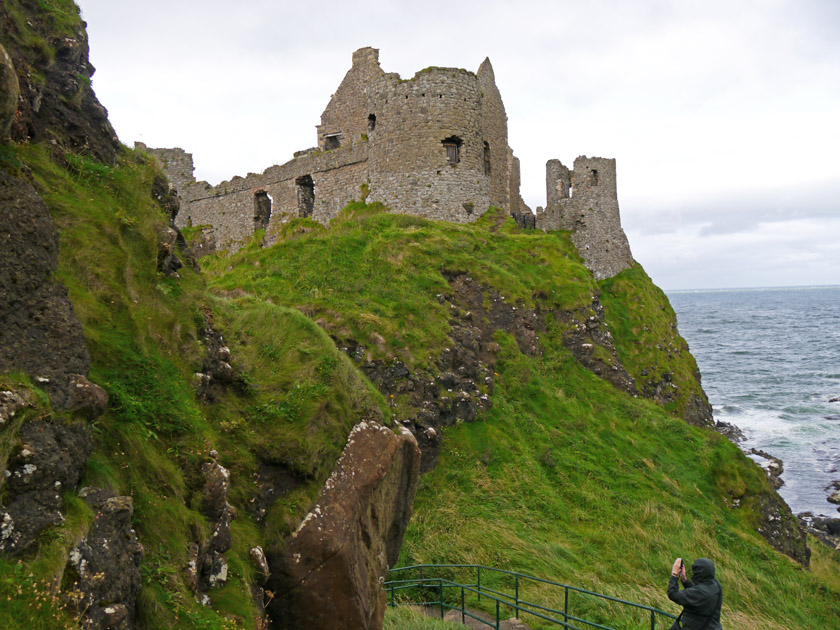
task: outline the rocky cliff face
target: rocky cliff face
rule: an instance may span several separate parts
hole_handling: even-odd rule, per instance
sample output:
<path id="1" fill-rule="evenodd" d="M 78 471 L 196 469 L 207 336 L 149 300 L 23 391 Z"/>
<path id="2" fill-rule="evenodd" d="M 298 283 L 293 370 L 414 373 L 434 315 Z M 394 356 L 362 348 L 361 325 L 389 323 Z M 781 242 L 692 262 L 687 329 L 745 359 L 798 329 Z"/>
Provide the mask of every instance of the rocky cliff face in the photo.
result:
<path id="1" fill-rule="evenodd" d="M 89 60 L 89 48 L 85 25 L 79 16 L 77 7 L 71 3 L 25 3 L 18 0 L 11 0 L 0 5 L 0 39 L 5 47 L 19 84 L 19 96 L 10 123 L 10 138 L 17 142 L 34 142 L 49 139 L 66 149 L 86 154 L 106 163 L 113 163 L 120 143 L 107 117 L 107 111 L 98 101 L 91 87 L 91 78 L 96 71 Z"/>
<path id="2" fill-rule="evenodd" d="M 48 530 L 61 528 L 67 517 L 67 493 L 75 493 L 92 451 L 114 448 L 113 435 L 90 431 L 89 421 L 110 413 L 107 391 L 87 379 L 92 364 L 83 329 L 64 286 L 55 279 L 59 261 L 58 234 L 47 203 L 33 185 L 35 179 L 26 165 L 17 160 L 15 143 L 35 144 L 49 139 L 51 160 L 64 167 L 80 157 L 98 182 L 107 171 L 96 164 L 112 165 L 122 149 L 90 86 L 87 36 L 73 3 L 25 3 L 13 0 L 0 6 L 0 144 L 5 149 L 0 174 L 0 374 L 22 373 L 49 394 L 49 406 L 26 385 L 0 390 L 1 468 L 0 553 L 23 558 L 39 549 Z M 164 586 L 175 591 L 181 582 L 206 606 L 230 578 L 236 508 L 231 493 L 233 475 L 211 447 L 211 457 L 196 467 L 182 461 L 169 469 L 166 483 L 178 485 L 180 476 L 194 483 L 196 500 L 189 532 L 160 532 L 184 543 L 162 556 L 159 545 L 146 552 L 141 541 L 155 525 L 149 502 L 159 498 L 138 487 L 127 486 L 125 496 L 112 488 L 120 483 L 106 477 L 106 488 L 86 482 L 78 494 L 87 504 L 93 519 L 70 537 L 65 563 L 52 587 L 64 609 L 91 628 L 129 629 L 147 627 L 156 614 L 137 608 L 149 574 L 172 570 L 177 582 Z M 310 564 L 338 544 L 343 551 L 328 565 L 305 576 L 308 595 L 341 606 L 351 628 L 360 619 L 370 628 L 380 627 L 384 611 L 379 579 L 395 561 L 411 511 L 419 466 L 419 453 L 413 439 L 374 424 L 375 432 L 358 431 L 331 483 L 341 490 L 325 489 L 316 509 L 332 514 L 336 541 L 312 544 L 303 553 Z M 192 378 L 197 403 L 211 407 L 232 396 L 248 397 L 256 385 L 231 366 L 231 352 L 213 323 L 211 309 L 196 304 L 194 343 L 202 349 Z M 196 270 L 178 230 L 162 227 L 156 237 L 156 249 L 142 254 L 144 282 L 168 279 L 176 291 L 184 269 Z M 255 569 L 245 606 L 263 623 L 264 585 L 273 571 L 258 545 L 248 553 Z M 164 178 L 155 177 L 149 194 L 170 221 L 178 211 L 178 198 Z M 113 207 L 121 229 L 135 227 L 134 208 Z M 110 411 L 145 403 L 123 390 Z M 285 608 L 271 605 L 268 619 L 277 627 L 284 626 Z M 269 549 L 283 549 L 283 539 L 270 534 L 260 543 Z M 170 604 L 192 620 L 201 614 L 171 599 Z M 357 513 L 350 535 L 341 534 L 345 516 Z M 263 504 L 263 517 L 283 493 L 275 493 Z M 364 566 L 367 577 L 360 579 L 355 569 Z M 282 567 L 282 559 L 275 554 L 271 561 Z M 104 425 L 111 427 L 112 415 L 105 415 Z M 307 539 L 305 526 L 296 544 Z M 77 182 L 85 174 L 73 172 Z"/>
<path id="3" fill-rule="evenodd" d="M 22 370 L 40 382 L 50 394 L 54 405 L 59 408 L 83 410 L 88 417 L 100 416 L 107 405 L 107 393 L 87 380 L 90 360 L 80 324 L 76 318 L 65 288 L 52 277 L 58 263 L 58 246 L 56 230 L 45 203 L 28 182 L 0 171 L 0 204 L 3 208 L 0 218 L 0 372 Z"/>

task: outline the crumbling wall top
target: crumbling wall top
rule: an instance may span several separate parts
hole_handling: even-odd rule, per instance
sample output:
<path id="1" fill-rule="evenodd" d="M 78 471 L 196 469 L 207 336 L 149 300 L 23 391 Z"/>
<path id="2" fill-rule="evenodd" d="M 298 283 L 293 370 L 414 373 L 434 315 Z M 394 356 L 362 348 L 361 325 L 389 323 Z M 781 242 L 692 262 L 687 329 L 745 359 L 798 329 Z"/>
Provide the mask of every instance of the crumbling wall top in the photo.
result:
<path id="1" fill-rule="evenodd" d="M 386 73 L 379 66 L 379 50 L 366 46 L 354 52 L 352 58 L 353 63 L 321 116 L 321 123 L 318 127 L 318 146 L 321 151 L 331 150 L 362 140 L 368 132 L 369 114 L 366 110 L 366 91 L 369 84 Z"/>

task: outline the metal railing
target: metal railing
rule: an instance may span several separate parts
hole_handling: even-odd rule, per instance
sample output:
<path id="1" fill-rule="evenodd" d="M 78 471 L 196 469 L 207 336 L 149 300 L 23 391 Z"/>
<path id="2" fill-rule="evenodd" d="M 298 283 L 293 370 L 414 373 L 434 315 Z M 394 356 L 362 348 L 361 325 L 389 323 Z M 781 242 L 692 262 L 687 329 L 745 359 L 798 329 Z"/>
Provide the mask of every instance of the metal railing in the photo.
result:
<path id="1" fill-rule="evenodd" d="M 514 612 L 517 619 L 524 613 L 569 630 L 585 630 L 582 626 L 604 630 L 617 630 L 613 627 L 573 615 L 570 611 L 570 593 L 576 593 L 598 600 L 642 611 L 649 620 L 649 630 L 666 629 L 676 616 L 663 610 L 613 597 L 581 588 L 515 572 L 481 565 L 463 564 L 441 564 L 437 565 L 416 565 L 391 569 L 389 576 L 416 571 L 419 576 L 402 579 L 390 579 L 384 583 L 390 606 L 407 604 L 439 608 L 442 620 L 447 609 L 460 611 L 462 624 L 469 617 L 498 630 L 500 626 L 501 612 L 506 607 Z M 528 583 L 537 583 L 563 589 L 564 606 L 562 610 L 540 605 L 522 598 L 521 587 Z M 471 612 L 465 604 L 467 594 L 477 596 L 478 602 L 484 598 L 493 602 L 489 608 L 495 607 L 494 623 Z M 457 569 L 475 570 L 475 581 L 470 583 L 457 582 L 434 574 Z M 511 592 L 488 587 L 488 576 L 500 576 L 513 582 Z M 416 601 L 408 593 L 417 591 L 437 598 L 430 601 Z M 657 627 L 657 617 L 668 621 Z M 482 571 L 486 577 L 482 586 Z M 404 599 L 397 602 L 397 594 Z"/>

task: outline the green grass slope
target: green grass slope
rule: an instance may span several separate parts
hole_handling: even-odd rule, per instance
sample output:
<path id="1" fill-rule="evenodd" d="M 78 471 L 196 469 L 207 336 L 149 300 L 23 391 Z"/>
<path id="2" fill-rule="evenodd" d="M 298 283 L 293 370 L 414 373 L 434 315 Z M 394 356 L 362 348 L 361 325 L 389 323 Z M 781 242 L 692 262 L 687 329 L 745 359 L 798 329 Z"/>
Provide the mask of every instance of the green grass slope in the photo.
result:
<path id="1" fill-rule="evenodd" d="M 466 272 L 522 308 L 538 309 L 545 318 L 541 356 L 524 356 L 510 334 L 497 333 L 499 349 L 492 409 L 475 421 L 447 429 L 437 469 L 422 477 L 414 516 L 404 546 L 401 563 L 480 563 L 546 577 L 677 612 L 663 593 L 674 556 L 715 558 L 726 590 L 724 613 L 727 628 L 826 628 L 840 623 L 838 560 L 816 543 L 810 572 L 773 550 L 755 531 L 761 497 L 772 492 L 762 472 L 733 445 L 716 433 L 690 426 L 671 415 L 685 399 L 662 406 L 621 392 L 585 369 L 562 344 L 563 324 L 547 315 L 554 309 L 588 309 L 593 295 L 601 294 L 619 358 L 644 388 L 644 371 L 664 373 L 688 395 L 696 392 L 695 363 L 675 329 L 668 301 L 638 266 L 598 286 L 583 267 L 564 233 L 521 233 L 493 212 L 473 225 L 456 225 L 385 213 L 381 207 L 354 204 L 326 229 L 300 220 L 288 225 L 276 246 L 261 249 L 256 242 L 234 255 L 203 259 L 210 291 L 234 303 L 254 300 L 296 308 L 314 319 L 336 339 L 354 339 L 368 346 L 367 360 L 398 358 L 411 367 L 429 366 L 448 344 L 448 313 L 437 296 L 450 290 L 446 277 Z M 604 622 L 630 628 L 635 620 L 593 606 L 590 612 Z M 546 590 L 533 595 L 539 602 L 558 604 L 558 596 Z M 392 415 L 399 420 L 412 410 L 392 400 Z M 727 508 L 730 497 L 743 497 L 740 509 Z"/>

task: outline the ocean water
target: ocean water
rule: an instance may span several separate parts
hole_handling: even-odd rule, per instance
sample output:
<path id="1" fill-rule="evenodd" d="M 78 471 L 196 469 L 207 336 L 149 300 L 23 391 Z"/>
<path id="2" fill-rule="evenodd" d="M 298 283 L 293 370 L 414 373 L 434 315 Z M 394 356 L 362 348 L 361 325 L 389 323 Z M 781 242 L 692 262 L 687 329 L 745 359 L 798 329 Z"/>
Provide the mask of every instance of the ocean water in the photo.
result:
<path id="1" fill-rule="evenodd" d="M 840 402 L 828 403 L 831 398 L 840 397 L 840 286 L 757 289 L 682 291 L 667 292 L 669 299 L 677 314 L 679 331 L 686 340 L 700 367 L 703 386 L 712 404 L 715 419 L 739 426 L 747 437 L 742 449 L 758 448 L 782 459 L 784 464 L 783 485 L 779 491 L 795 513 L 806 511 L 837 517 L 837 506 L 827 501 L 829 483 L 840 479 Z"/>

